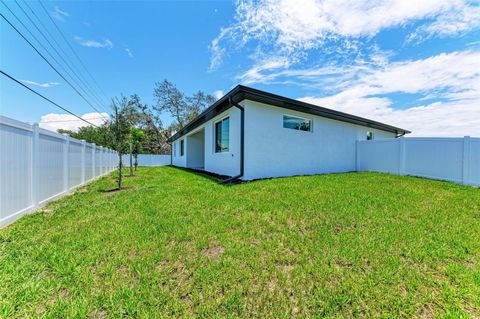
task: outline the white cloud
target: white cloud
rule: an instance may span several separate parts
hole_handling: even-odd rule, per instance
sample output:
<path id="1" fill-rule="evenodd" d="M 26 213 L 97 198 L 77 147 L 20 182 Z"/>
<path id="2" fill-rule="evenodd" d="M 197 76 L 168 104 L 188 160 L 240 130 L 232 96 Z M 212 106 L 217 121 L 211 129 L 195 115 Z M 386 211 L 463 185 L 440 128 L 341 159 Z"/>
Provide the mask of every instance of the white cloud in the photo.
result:
<path id="1" fill-rule="evenodd" d="M 419 41 L 436 36 L 440 37 L 444 37 L 458 35 L 480 27 L 480 7 L 473 5 L 471 6 L 458 6 L 456 10 L 449 11 L 439 16 L 436 20 L 429 24 L 423 25 L 409 35 L 407 41 Z"/>
<path id="2" fill-rule="evenodd" d="M 396 62 L 386 64 L 383 68 L 370 67 L 358 69 L 356 76 L 336 94 L 322 97 L 305 97 L 301 100 L 380 121 L 411 130 L 415 136 L 461 136 L 465 135 L 480 136 L 480 51 L 464 51 L 442 54 L 421 60 Z M 396 93 L 409 94 L 420 94 L 424 97 L 418 101 L 429 100 L 434 102 L 421 105 L 403 105 L 404 109 L 393 108 L 391 97 L 387 95 Z"/>
<path id="3" fill-rule="evenodd" d="M 51 87 L 56 86 L 61 84 L 57 82 L 47 82 L 41 83 L 33 81 L 27 80 L 19 80 L 24 83 L 41 87 L 46 88 L 47 88 Z"/>
<path id="4" fill-rule="evenodd" d="M 416 22 L 420 24 L 417 34 L 442 35 L 450 35 L 470 30 L 478 26 L 480 19 L 479 7 L 464 0 L 430 0 L 416 1 L 394 0 L 361 0 L 353 2 L 349 0 L 262 0 L 256 1 L 251 0 L 237 2 L 235 23 L 222 29 L 217 37 L 212 40 L 210 48 L 212 54 L 210 68 L 214 70 L 219 67 L 223 59 L 228 53 L 227 48 L 233 50 L 243 47 L 247 42 L 256 41 L 267 52 L 276 52 L 276 55 L 288 58 L 290 62 L 295 62 L 305 56 L 306 52 L 311 49 L 322 47 L 327 43 L 335 42 L 336 47 L 343 47 L 352 49 L 352 45 L 356 46 L 355 39 L 372 37 L 384 29 L 395 27 L 401 27 L 409 23 Z"/>
<path id="5" fill-rule="evenodd" d="M 52 17 L 62 22 L 65 22 L 66 18 L 70 16 L 69 13 L 60 9 L 59 6 L 54 6 L 54 11 L 51 11 L 50 13 Z"/>
<path id="6" fill-rule="evenodd" d="M 129 48 L 125 48 L 125 51 L 130 58 L 133 58 L 134 57 L 130 49 Z"/>
<path id="7" fill-rule="evenodd" d="M 224 96 L 224 92 L 221 90 L 217 90 L 213 92 L 214 97 L 218 100 L 219 99 Z"/>
<path id="8" fill-rule="evenodd" d="M 90 126 L 89 124 L 81 120 L 70 114 L 64 114 L 52 113 L 44 115 L 40 118 L 39 127 L 53 131 L 57 131 L 59 129 L 65 129 L 69 130 L 76 131 L 81 127 L 86 126 Z M 100 113 L 92 112 L 94 113 L 86 113 L 80 117 L 98 126 L 102 124 L 110 117 L 106 112 Z"/>
<path id="9" fill-rule="evenodd" d="M 291 63 L 285 58 L 273 56 L 274 57 L 267 58 L 257 63 L 251 68 L 237 77 L 237 79 L 246 84 L 257 83 L 263 82 L 264 83 L 269 81 L 281 74 L 281 72 L 273 73 L 266 74 L 266 72 L 274 72 L 275 70 L 287 68 Z"/>
<path id="10" fill-rule="evenodd" d="M 93 40 L 89 39 L 85 39 L 81 37 L 77 36 L 76 35 L 74 39 L 80 44 L 80 45 L 91 48 L 104 48 L 111 49 L 115 46 L 114 45 L 112 41 L 108 39 L 104 39 L 101 41 Z"/>

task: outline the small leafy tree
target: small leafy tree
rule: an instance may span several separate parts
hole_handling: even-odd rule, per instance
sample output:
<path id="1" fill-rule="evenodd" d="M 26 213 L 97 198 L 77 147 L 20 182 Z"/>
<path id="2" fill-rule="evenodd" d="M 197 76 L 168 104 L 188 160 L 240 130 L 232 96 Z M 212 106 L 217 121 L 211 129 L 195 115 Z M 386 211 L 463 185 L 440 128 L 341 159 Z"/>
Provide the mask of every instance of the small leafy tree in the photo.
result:
<path id="1" fill-rule="evenodd" d="M 138 155 L 142 150 L 142 144 L 145 134 L 142 130 L 131 126 L 130 131 L 130 175 L 133 175 L 132 162 L 132 155 L 134 159 L 134 166 L 136 172 L 138 165 Z"/>
<path id="2" fill-rule="evenodd" d="M 126 97 L 122 96 L 120 99 L 116 98 L 112 99 L 112 119 L 109 126 L 109 129 L 112 142 L 112 146 L 118 155 L 118 170 L 117 185 L 118 189 L 121 189 L 122 183 L 122 169 L 123 165 L 122 160 L 122 156 L 128 148 L 129 145 L 128 140 L 134 112 L 132 104 Z"/>

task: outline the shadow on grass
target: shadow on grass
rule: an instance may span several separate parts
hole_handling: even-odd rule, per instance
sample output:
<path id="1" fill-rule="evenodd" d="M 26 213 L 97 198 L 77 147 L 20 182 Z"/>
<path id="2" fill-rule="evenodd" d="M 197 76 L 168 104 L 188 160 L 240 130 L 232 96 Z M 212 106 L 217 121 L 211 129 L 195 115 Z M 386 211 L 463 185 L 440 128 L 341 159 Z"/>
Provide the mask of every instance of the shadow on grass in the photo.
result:
<path id="1" fill-rule="evenodd" d="M 181 171 L 187 172 L 204 178 L 216 183 L 220 185 L 227 186 L 232 184 L 225 184 L 224 181 L 231 177 L 230 176 L 222 175 L 217 174 L 201 170 L 179 167 L 171 165 L 167 165 L 167 167 Z"/>
<path id="2" fill-rule="evenodd" d="M 102 193 L 110 193 L 124 190 L 133 189 L 133 186 L 123 186 L 120 188 L 117 187 L 105 190 L 101 190 Z"/>

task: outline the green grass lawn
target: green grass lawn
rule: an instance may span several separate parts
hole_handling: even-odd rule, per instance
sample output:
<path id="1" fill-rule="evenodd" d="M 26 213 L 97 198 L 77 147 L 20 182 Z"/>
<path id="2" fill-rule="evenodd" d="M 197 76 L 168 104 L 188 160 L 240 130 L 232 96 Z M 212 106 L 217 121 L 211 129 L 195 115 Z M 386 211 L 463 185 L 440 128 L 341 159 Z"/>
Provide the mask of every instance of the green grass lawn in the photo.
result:
<path id="1" fill-rule="evenodd" d="M 415 317 L 478 318 L 480 314 L 480 189 L 431 180 L 372 173 L 355 173 L 283 178 L 226 186 L 209 177 L 169 167 L 140 169 L 135 177 L 125 178 L 125 184 L 132 188 L 120 192 L 106 193 L 102 191 L 114 186 L 114 175 L 105 177 L 48 206 L 44 211 L 27 216 L 0 231 L 0 317 L 6 317 L 152 317 L 268 317 L 272 318 L 303 317 Z"/>

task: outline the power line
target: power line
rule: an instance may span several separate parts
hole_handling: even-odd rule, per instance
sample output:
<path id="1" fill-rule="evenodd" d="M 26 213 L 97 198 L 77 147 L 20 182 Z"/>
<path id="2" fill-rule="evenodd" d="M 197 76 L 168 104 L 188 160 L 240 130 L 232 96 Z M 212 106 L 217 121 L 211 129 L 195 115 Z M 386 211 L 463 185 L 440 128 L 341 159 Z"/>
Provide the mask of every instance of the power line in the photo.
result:
<path id="1" fill-rule="evenodd" d="M 67 60 L 67 61 L 59 53 L 55 48 L 47 39 L 42 33 L 42 35 L 47 41 L 50 45 L 60 57 L 67 66 L 77 78 L 85 87 L 89 92 L 91 97 L 93 97 L 99 105 L 103 108 L 104 102 L 100 100 L 96 93 L 88 83 L 75 65 L 64 50 L 39 17 L 28 3 L 28 2 L 24 0 L 23 2 L 28 8 L 36 19 L 40 24 L 53 41 L 61 51 Z M 15 1 L 32 23 L 35 25 L 32 20 L 28 17 L 27 13 L 22 9 L 19 3 L 15 0 Z M 75 70 L 72 69 L 75 68 Z"/>
<path id="2" fill-rule="evenodd" d="M 2 70 L 0 70 L 0 74 L 1 73 L 8 78 L 27 89 L 37 95 L 66 112 L 87 123 L 95 127 L 99 128 L 100 127 L 82 118 L 76 114 L 72 112 L 46 97 L 40 93 L 26 85 L 21 82 L 13 77 Z"/>
<path id="3" fill-rule="evenodd" d="M 58 120 L 44 121 L 40 121 L 40 123 L 51 123 L 68 122 L 77 122 L 81 120 L 76 119 L 78 120 Z M 90 118 L 87 120 L 105 119 L 102 117 L 98 117 L 96 118 Z"/>
<path id="4" fill-rule="evenodd" d="M 48 11 L 43 4 L 41 0 L 39 0 L 39 2 L 43 9 L 45 13 L 49 18 L 56 28 L 58 32 L 62 37 L 76 57 L 82 66 L 83 68 L 93 81 L 99 90 L 105 97 L 108 102 L 109 98 L 102 89 L 98 83 L 92 75 L 88 70 L 78 54 L 77 54 L 75 50 L 65 36 L 62 30 L 60 29 L 55 21 L 48 12 Z"/>
<path id="5" fill-rule="evenodd" d="M 15 0 L 15 2 L 20 9 L 37 31 L 60 58 L 63 62 L 78 79 L 82 82 L 81 80 L 75 72 L 65 60 L 62 56 L 36 24 L 20 4 Z M 65 69 L 62 64 L 61 64 L 55 59 L 56 62 L 71 79 L 83 92 L 86 96 L 88 93 L 76 79 L 72 76 L 70 72 Z M 17 20 L 21 21 L 12 11 L 8 6 L 4 3 L 12 14 L 17 18 Z M 53 59 L 53 56 L 42 44 L 42 46 Z M 93 109 L 99 112 L 97 108 L 90 103 Z M 42 43 L 35 37 L 34 37 L 37 42 Z M 29 31 L 27 27 L 22 23 L 23 26 Z M 29 33 L 33 36 L 32 32 Z"/>
<path id="6" fill-rule="evenodd" d="M 71 83 L 71 82 L 67 80 L 63 74 L 58 71 L 48 60 L 20 31 L 1 13 L 0 12 L 0 16 L 19 34 L 34 50 L 61 78 L 67 82 L 72 89 L 74 89 L 76 93 L 92 107 L 96 112 L 101 113 L 100 111 L 99 111 L 86 99 L 84 95 L 79 92 Z M 2 0 L 2 2 L 6 7 L 6 5 Z M 28 29 L 27 27 L 27 31 L 29 31 Z M 38 38 L 37 41 L 38 43 Z"/>

